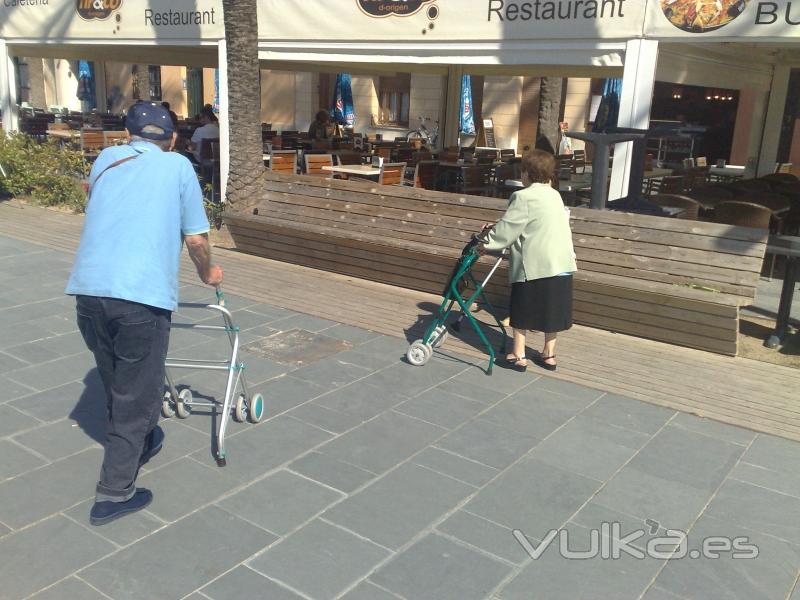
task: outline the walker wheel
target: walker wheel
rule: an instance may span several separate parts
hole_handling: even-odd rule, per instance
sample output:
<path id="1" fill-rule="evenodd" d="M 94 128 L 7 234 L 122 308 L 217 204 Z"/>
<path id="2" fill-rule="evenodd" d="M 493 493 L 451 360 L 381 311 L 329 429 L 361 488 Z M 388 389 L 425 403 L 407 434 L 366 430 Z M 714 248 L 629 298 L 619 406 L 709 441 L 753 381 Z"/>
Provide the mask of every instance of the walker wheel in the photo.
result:
<path id="1" fill-rule="evenodd" d="M 171 394 L 168 390 L 164 395 L 162 402 L 161 413 L 164 418 L 170 418 L 174 416 L 175 412 L 172 406 L 172 398 Z"/>
<path id="2" fill-rule="evenodd" d="M 432 348 L 439 348 L 444 345 L 447 340 L 449 336 L 449 332 L 447 331 L 446 327 L 443 326 L 440 328 L 441 332 L 438 337 L 434 337 L 432 344 Z"/>
<path id="3" fill-rule="evenodd" d="M 264 401 L 262 393 L 257 393 L 251 397 L 247 414 L 248 419 L 251 423 L 256 424 L 260 422 L 263 418 L 265 410 L 264 409 Z"/>
<path id="4" fill-rule="evenodd" d="M 429 361 L 433 353 L 431 346 L 424 343 L 421 339 L 413 342 L 409 347 L 406 354 L 406 357 L 410 364 L 417 366 L 423 366 Z"/>
<path id="5" fill-rule="evenodd" d="M 234 407 L 233 417 L 236 422 L 241 423 L 245 421 L 247 414 L 246 403 L 246 399 L 244 394 L 240 393 L 237 397 L 235 402 Z"/>
<path id="6" fill-rule="evenodd" d="M 187 388 L 180 391 L 178 399 L 175 404 L 175 412 L 179 419 L 187 419 L 191 414 L 191 404 L 193 400 L 191 390 Z"/>

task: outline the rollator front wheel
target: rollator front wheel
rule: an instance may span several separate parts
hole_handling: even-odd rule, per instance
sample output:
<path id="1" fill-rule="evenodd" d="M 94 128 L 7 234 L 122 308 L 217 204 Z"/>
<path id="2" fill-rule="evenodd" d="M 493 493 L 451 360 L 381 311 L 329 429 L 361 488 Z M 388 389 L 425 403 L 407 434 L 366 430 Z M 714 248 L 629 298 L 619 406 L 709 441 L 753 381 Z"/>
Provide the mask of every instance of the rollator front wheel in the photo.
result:
<path id="1" fill-rule="evenodd" d="M 406 357 L 410 364 L 417 366 L 423 366 L 429 361 L 433 353 L 431 346 L 424 343 L 421 339 L 413 342 L 409 347 L 406 354 Z"/>
<path id="2" fill-rule="evenodd" d="M 255 424 L 260 423 L 263 418 L 265 410 L 264 409 L 264 401 L 262 393 L 257 393 L 252 396 L 250 400 L 247 415 L 249 422 Z"/>
<path id="3" fill-rule="evenodd" d="M 175 412 L 172 406 L 172 395 L 168 390 L 164 395 L 162 402 L 161 413 L 164 418 L 170 418 L 175 416 Z"/>
<path id="4" fill-rule="evenodd" d="M 187 389 L 182 389 L 179 393 L 178 399 L 175 403 L 175 414 L 181 419 L 187 419 L 191 414 L 191 404 L 193 399 L 191 390 Z"/>
<path id="5" fill-rule="evenodd" d="M 246 419 L 247 411 L 246 403 L 246 399 L 244 394 L 240 393 L 237 397 L 235 402 L 234 407 L 233 417 L 235 421 L 239 423 L 243 423 Z"/>

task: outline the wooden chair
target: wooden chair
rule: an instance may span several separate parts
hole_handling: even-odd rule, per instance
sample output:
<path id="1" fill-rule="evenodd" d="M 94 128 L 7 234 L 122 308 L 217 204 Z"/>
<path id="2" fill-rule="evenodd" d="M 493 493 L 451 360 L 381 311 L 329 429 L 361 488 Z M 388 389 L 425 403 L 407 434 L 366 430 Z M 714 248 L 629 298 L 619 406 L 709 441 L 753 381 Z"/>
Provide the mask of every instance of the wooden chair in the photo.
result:
<path id="1" fill-rule="evenodd" d="M 421 160 L 416 163 L 414 174 L 414 187 L 431 190 L 435 190 L 437 178 L 439 161 L 431 160 Z"/>
<path id="2" fill-rule="evenodd" d="M 722 202 L 717 205 L 715 209 L 714 222 L 732 225 L 765 229 L 769 229 L 772 212 L 771 210 L 763 206 L 749 202 L 743 202 L 736 200 Z"/>
<path id="3" fill-rule="evenodd" d="M 474 195 L 488 195 L 493 189 L 489 176 L 491 171 L 485 166 L 477 166 L 469 166 L 461 168 L 461 178 L 458 187 L 458 193 Z"/>
<path id="4" fill-rule="evenodd" d="M 103 131 L 104 139 L 104 147 L 107 147 L 127 143 L 128 139 L 128 133 L 125 131 Z"/>
<path id="5" fill-rule="evenodd" d="M 343 165 L 359 165 L 363 164 L 362 154 L 357 152 L 340 152 L 336 155 L 338 159 L 338 164 Z"/>
<path id="6" fill-rule="evenodd" d="M 500 161 L 507 162 L 515 158 L 516 158 L 516 150 L 512 148 L 506 149 L 500 149 Z"/>
<path id="7" fill-rule="evenodd" d="M 572 158 L 572 172 L 576 174 L 579 172 L 581 173 L 585 173 L 586 165 L 586 155 L 585 150 L 581 149 L 577 149 L 573 151 Z"/>
<path id="8" fill-rule="evenodd" d="M 774 174 L 769 174 L 762 177 L 760 179 L 774 185 L 787 184 L 791 184 L 800 182 L 800 180 L 796 175 L 789 173 L 772 173 Z"/>
<path id="9" fill-rule="evenodd" d="M 274 150 L 270 153 L 269 168 L 270 171 L 282 173 L 290 175 L 295 175 L 297 171 L 297 152 L 293 150 Z"/>
<path id="10" fill-rule="evenodd" d="M 738 196 L 749 195 L 754 192 L 769 192 L 772 188 L 770 182 L 760 179 L 747 179 L 745 180 L 739 180 L 731 183 L 727 186 Z"/>
<path id="11" fill-rule="evenodd" d="M 792 163 L 776 163 L 776 168 L 774 172 L 776 173 L 791 174 Z"/>
<path id="12" fill-rule="evenodd" d="M 376 148 L 376 155 L 383 159 L 385 161 L 391 161 L 392 149 L 393 148 L 385 146 L 381 146 Z"/>
<path id="13" fill-rule="evenodd" d="M 715 221 L 721 223 L 769 230 L 774 217 L 772 211 L 767 207 L 751 202 L 743 202 L 738 200 L 719 203 L 715 209 Z M 771 261 L 768 277 L 771 281 L 773 274 L 777 255 L 773 255 Z M 767 259 L 765 255 L 765 263 Z"/>
<path id="14" fill-rule="evenodd" d="M 700 167 L 704 167 L 708 166 L 707 159 L 707 157 L 697 157 L 695 160 L 695 166 Z"/>
<path id="15" fill-rule="evenodd" d="M 104 132 L 101 130 L 93 130 L 83 129 L 80 133 L 80 149 L 85 159 L 94 159 L 105 146 L 105 141 Z"/>
<path id="16" fill-rule="evenodd" d="M 659 206 L 680 207 L 685 209 L 679 218 L 690 220 L 697 220 L 699 217 L 699 213 L 701 206 L 699 202 L 687 196 L 675 194 L 656 194 L 647 200 Z"/>
<path id="17" fill-rule="evenodd" d="M 58 131 L 66 131 L 70 130 L 69 124 L 65 123 L 55 123 L 55 122 L 50 124 L 48 128 L 51 130 Z"/>
<path id="18" fill-rule="evenodd" d="M 380 169 L 380 173 L 378 181 L 379 185 L 403 185 L 407 163 L 403 162 L 398 163 L 383 163 Z"/>
<path id="19" fill-rule="evenodd" d="M 310 175 L 331 178 L 333 174 L 331 171 L 323 170 L 323 167 L 327 166 L 332 167 L 333 165 L 333 156 L 330 154 L 304 154 L 305 170 L 305 174 Z"/>
<path id="20" fill-rule="evenodd" d="M 651 180 L 648 192 L 650 194 L 682 194 L 684 191 L 684 177 L 680 175 L 673 175 Z"/>

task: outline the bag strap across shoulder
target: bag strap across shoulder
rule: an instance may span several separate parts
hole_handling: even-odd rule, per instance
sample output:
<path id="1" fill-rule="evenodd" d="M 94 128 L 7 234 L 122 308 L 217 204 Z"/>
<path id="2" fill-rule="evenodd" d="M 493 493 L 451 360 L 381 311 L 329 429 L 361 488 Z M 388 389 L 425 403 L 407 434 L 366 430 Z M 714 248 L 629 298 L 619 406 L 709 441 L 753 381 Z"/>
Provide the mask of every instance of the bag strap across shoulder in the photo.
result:
<path id="1" fill-rule="evenodd" d="M 137 158 L 140 156 L 140 152 L 136 154 L 124 158 L 116 161 L 105 168 L 95 179 L 89 190 L 89 196 L 91 196 L 91 192 L 94 187 L 102 176 L 108 171 L 122 164 Z"/>

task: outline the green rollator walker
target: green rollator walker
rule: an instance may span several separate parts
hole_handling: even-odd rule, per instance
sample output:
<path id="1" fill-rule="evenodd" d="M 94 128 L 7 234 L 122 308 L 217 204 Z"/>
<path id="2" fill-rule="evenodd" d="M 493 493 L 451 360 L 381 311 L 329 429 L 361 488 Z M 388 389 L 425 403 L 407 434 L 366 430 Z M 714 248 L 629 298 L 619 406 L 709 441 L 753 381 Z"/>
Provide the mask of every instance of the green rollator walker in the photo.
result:
<path id="1" fill-rule="evenodd" d="M 486 227 L 478 234 L 474 234 L 471 240 L 464 248 L 454 268 L 443 294 L 443 300 L 431 324 L 426 331 L 423 338 L 415 341 L 408 348 L 406 358 L 412 365 L 419 366 L 425 365 L 433 355 L 433 349 L 441 347 L 449 336 L 447 320 L 457 304 L 462 313 L 449 327 L 456 332 L 460 331 L 461 322 L 465 317 L 472 326 L 487 349 L 489 356 L 489 363 L 486 374 L 491 376 L 496 354 L 494 349 L 469 309 L 478 298 L 488 309 L 503 334 L 503 346 L 497 351 L 504 353 L 506 349 L 506 329 L 497 317 L 495 309 L 484 294 L 485 287 L 500 265 L 506 255 L 505 249 L 499 256 L 483 282 L 478 282 L 472 274 L 472 268 L 482 255 L 477 248 L 486 241 L 485 235 L 492 227 Z"/>

